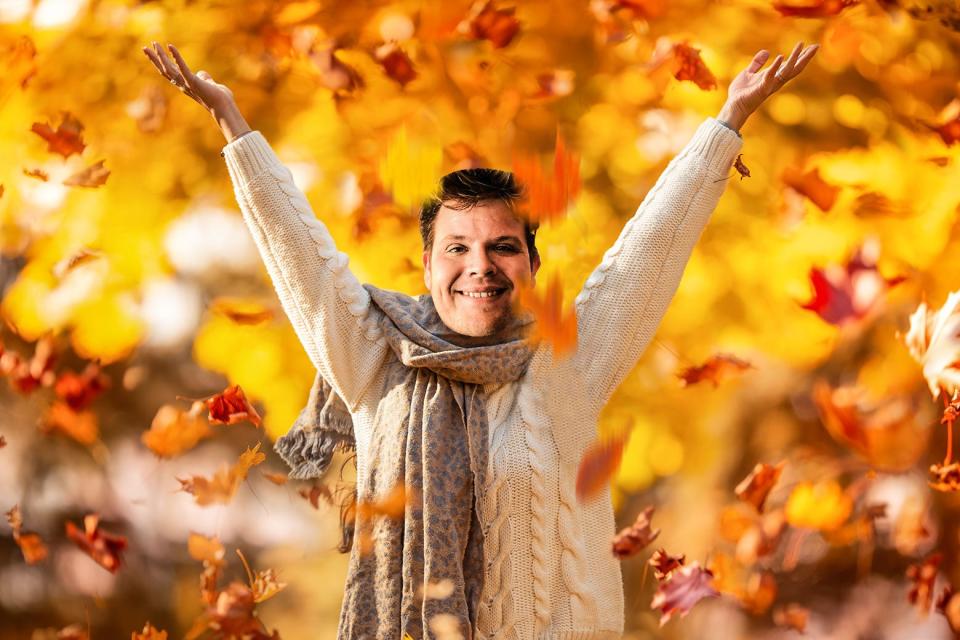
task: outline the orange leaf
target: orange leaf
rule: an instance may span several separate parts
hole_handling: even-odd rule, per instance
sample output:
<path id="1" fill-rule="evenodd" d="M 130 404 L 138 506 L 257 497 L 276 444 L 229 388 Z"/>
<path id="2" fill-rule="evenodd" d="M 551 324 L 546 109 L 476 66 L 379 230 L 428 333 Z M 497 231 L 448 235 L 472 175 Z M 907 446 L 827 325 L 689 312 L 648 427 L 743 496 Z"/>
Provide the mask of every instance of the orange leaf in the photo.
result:
<path id="1" fill-rule="evenodd" d="M 615 535 L 612 541 L 612 551 L 615 557 L 622 559 L 633 556 L 647 546 L 658 537 L 660 529 L 651 530 L 651 519 L 655 508 L 648 505 L 638 516 L 633 524 L 623 529 Z"/>
<path id="2" fill-rule="evenodd" d="M 6 514 L 7 519 L 13 531 L 13 537 L 15 542 L 20 548 L 25 561 L 31 565 L 39 563 L 47 557 L 48 551 L 46 546 L 38 534 L 22 532 L 22 516 L 21 516 L 19 507 L 16 503 Z"/>
<path id="3" fill-rule="evenodd" d="M 908 601 L 914 605 L 922 616 L 926 616 L 930 611 L 933 601 L 933 591 L 938 572 L 938 567 L 943 559 L 942 553 L 936 552 L 926 557 L 922 562 L 910 565 L 906 571 L 906 576 L 911 582 L 911 587 L 908 593 Z"/>
<path id="4" fill-rule="evenodd" d="M 802 4 L 798 4 L 782 2 L 774 2 L 772 7 L 783 16 L 788 17 L 813 18 L 829 17 L 837 15 L 845 9 L 851 6 L 858 4 L 860 0 L 807 0 Z"/>
<path id="5" fill-rule="evenodd" d="M 577 324 L 576 313 L 573 307 L 564 310 L 562 303 L 563 299 L 562 284 L 558 274 L 554 273 L 548 282 L 545 294 L 541 298 L 534 288 L 525 284 L 518 287 L 518 307 L 533 314 L 536 320 L 529 338 L 534 343 L 544 338 L 552 344 L 554 357 L 562 357 L 574 351 L 577 343 Z"/>
<path id="6" fill-rule="evenodd" d="M 519 213 L 532 222 L 538 224 L 561 219 L 581 190 L 579 154 L 568 150 L 558 128 L 556 135 L 552 175 L 545 175 L 540 161 L 536 156 L 516 155 L 513 161 L 513 172 L 519 182 L 523 185 L 524 197 L 520 205 Z"/>
<path id="7" fill-rule="evenodd" d="M 712 356 L 702 365 L 689 367 L 677 374 L 684 387 L 706 380 L 713 383 L 715 389 L 721 380 L 730 374 L 754 368 L 753 364 L 729 354 L 719 353 Z"/>
<path id="8" fill-rule="evenodd" d="M 680 81 L 689 80 L 693 82 L 700 88 L 706 90 L 711 90 L 717 87 L 716 79 L 702 60 L 699 54 L 700 50 L 692 47 L 685 43 L 674 43 L 673 52 L 675 60 L 674 77 Z"/>
<path id="9" fill-rule="evenodd" d="M 211 423 L 215 423 L 232 425 L 242 421 L 247 420 L 259 427 L 261 423 L 261 417 L 246 397 L 239 385 L 232 385 L 220 393 L 206 400 L 206 404 L 209 409 L 209 418 Z"/>
<path id="10" fill-rule="evenodd" d="M 154 627 L 148 621 L 141 632 L 133 632 L 130 640 L 167 640 L 168 636 L 166 631 L 159 630 Z"/>
<path id="11" fill-rule="evenodd" d="M 48 173 L 39 168 L 35 169 L 30 169 L 24 168 L 23 171 L 24 175 L 46 182 L 50 179 Z"/>
<path id="12" fill-rule="evenodd" d="M 54 131 L 50 124 L 36 122 L 32 124 L 31 130 L 49 143 L 47 151 L 59 154 L 66 158 L 75 153 L 80 154 L 86 148 L 82 138 L 82 132 L 84 125 L 67 111 L 62 111 L 61 116 L 61 122 Z"/>
<path id="13" fill-rule="evenodd" d="M 792 629 L 804 634 L 810 610 L 795 603 L 790 603 L 784 606 L 775 608 L 773 612 L 773 620 L 776 625 L 783 628 Z"/>
<path id="14" fill-rule="evenodd" d="M 576 481 L 576 492 L 578 500 L 584 501 L 594 496 L 606 487 L 613 476 L 618 470 L 622 457 L 623 451 L 630 433 L 629 429 L 609 440 L 597 441 L 586 450 L 579 465 Z"/>
<path id="15" fill-rule="evenodd" d="M 226 504 L 230 502 L 241 482 L 246 479 L 251 467 L 261 463 L 266 458 L 265 454 L 259 452 L 260 442 L 252 449 L 247 449 L 239 458 L 238 462 L 229 468 L 225 466 L 215 473 L 213 477 L 193 476 L 187 479 L 176 478 L 181 484 L 181 490 L 194 495 L 196 503 L 201 506 L 206 506 L 216 503 Z"/>
<path id="16" fill-rule="evenodd" d="M 764 463 L 758 463 L 747 477 L 742 480 L 734 490 L 738 498 L 753 505 L 758 512 L 762 512 L 766 498 L 779 478 L 786 462 L 782 461 L 775 466 Z"/>
<path id="17" fill-rule="evenodd" d="M 173 405 L 164 405 L 159 409 L 152 422 L 150 429 L 141 434 L 141 442 L 160 458 L 171 458 L 191 449 L 204 439 L 213 435 L 208 423 L 200 414 L 204 404 L 198 400 L 189 411 L 184 411 Z"/>
<path id="18" fill-rule="evenodd" d="M 85 552 L 96 562 L 112 573 L 116 573 L 122 563 L 121 553 L 127 546 L 127 539 L 122 536 L 113 535 L 98 527 L 99 516 L 90 513 L 84 517 L 84 531 L 80 531 L 71 521 L 66 521 L 66 534 L 79 548 Z"/>
<path id="19" fill-rule="evenodd" d="M 263 476 L 273 483 L 277 485 L 283 485 L 287 483 L 289 479 L 287 473 L 277 472 L 260 472 Z"/>
<path id="20" fill-rule="evenodd" d="M 218 297 L 212 303 L 210 308 L 214 312 L 224 316 L 235 323 L 243 325 L 256 325 L 272 319 L 275 311 L 261 303 L 253 301 L 222 297 Z"/>
<path id="21" fill-rule="evenodd" d="M 314 509 L 319 509 L 319 499 L 322 497 L 328 505 L 333 505 L 333 496 L 329 488 L 325 485 L 312 485 L 309 489 L 303 488 L 299 489 L 299 494 L 310 502 Z"/>
<path id="22" fill-rule="evenodd" d="M 59 431 L 80 443 L 86 445 L 94 444 L 98 440 L 99 434 L 98 417 L 90 410 L 75 411 L 66 402 L 56 401 L 46 411 L 40 423 L 40 430 L 45 433 L 51 433 L 55 431 Z"/>
<path id="23" fill-rule="evenodd" d="M 836 201 L 840 188 L 829 184 L 822 179 L 819 173 L 819 168 L 815 168 L 807 172 L 803 172 L 794 167 L 788 167 L 781 176 L 785 184 L 810 200 L 819 208 L 825 212 L 830 210 Z"/>

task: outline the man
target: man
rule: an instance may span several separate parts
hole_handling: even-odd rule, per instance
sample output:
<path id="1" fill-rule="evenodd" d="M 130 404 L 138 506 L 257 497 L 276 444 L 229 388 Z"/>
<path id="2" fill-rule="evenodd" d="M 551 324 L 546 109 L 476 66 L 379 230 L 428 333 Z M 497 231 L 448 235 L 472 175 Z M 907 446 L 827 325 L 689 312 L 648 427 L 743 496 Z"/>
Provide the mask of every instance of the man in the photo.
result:
<path id="1" fill-rule="evenodd" d="M 285 310 L 318 372 L 309 404 L 291 432 L 275 445 L 292 468 L 291 477 L 315 477 L 324 472 L 336 448 L 357 449 L 356 527 L 339 626 L 340 638 L 494 637 L 499 638 L 619 638 L 624 626 L 621 567 L 608 550 L 615 524 L 608 492 L 582 504 L 575 499 L 574 479 L 581 454 L 594 439 L 599 412 L 647 347 L 678 285 L 691 251 L 723 192 L 732 162 L 744 142 L 737 131 L 762 102 L 805 67 L 818 48 L 798 44 L 786 61 L 780 55 L 761 73 L 769 54 L 761 50 L 731 84 L 723 111 L 701 123 L 686 146 L 669 164 L 575 299 L 578 329 L 577 349 L 568 359 L 554 360 L 548 342 L 534 347 L 526 340 L 532 317 L 511 311 L 521 287 L 533 282 L 540 263 L 532 229 L 515 211 L 521 190 L 509 173 L 482 168 L 445 175 L 438 196 L 421 210 L 424 278 L 430 293 L 415 297 L 360 284 L 347 267 L 348 261 L 262 135 L 245 124 L 229 90 L 202 71 L 194 75 L 174 48 L 172 64 L 157 45 L 144 51 L 162 74 L 210 111 L 229 141 L 223 150 L 238 202 Z"/>

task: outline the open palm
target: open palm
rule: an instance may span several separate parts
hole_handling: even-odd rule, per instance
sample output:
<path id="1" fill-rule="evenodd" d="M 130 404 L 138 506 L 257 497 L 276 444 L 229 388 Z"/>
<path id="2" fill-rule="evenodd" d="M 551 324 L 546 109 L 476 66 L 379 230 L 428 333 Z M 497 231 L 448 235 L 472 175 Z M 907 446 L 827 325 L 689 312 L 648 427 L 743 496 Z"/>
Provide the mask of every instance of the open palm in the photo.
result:
<path id="1" fill-rule="evenodd" d="M 233 92 L 225 85 L 214 81 L 210 74 L 202 69 L 195 74 L 191 71 L 179 52 L 172 44 L 168 45 L 175 62 L 169 59 L 157 42 L 153 42 L 153 47 L 142 47 L 144 52 L 161 74 L 168 80 L 179 87 L 182 92 L 196 101 L 209 112 L 213 113 L 233 101 Z"/>
<path id="2" fill-rule="evenodd" d="M 812 44 L 804 49 L 803 42 L 799 42 L 785 62 L 782 55 L 778 55 L 767 69 L 759 71 L 771 54 L 764 49 L 757 53 L 747 68 L 740 72 L 731 83 L 728 90 L 727 103 L 743 121 L 758 108 L 764 100 L 784 86 L 791 79 L 799 74 L 814 56 L 820 44 Z"/>

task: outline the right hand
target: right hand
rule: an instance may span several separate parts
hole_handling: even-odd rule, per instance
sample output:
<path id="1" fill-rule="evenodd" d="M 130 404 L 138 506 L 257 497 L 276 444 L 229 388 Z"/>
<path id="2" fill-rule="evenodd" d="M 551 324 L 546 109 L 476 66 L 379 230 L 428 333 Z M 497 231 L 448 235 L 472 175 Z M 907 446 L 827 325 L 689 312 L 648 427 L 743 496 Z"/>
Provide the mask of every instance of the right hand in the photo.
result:
<path id="1" fill-rule="evenodd" d="M 209 73 L 201 69 L 195 74 L 191 71 L 177 49 L 171 43 L 168 46 L 176 62 L 176 65 L 168 58 L 158 43 L 154 40 L 153 47 L 142 47 L 144 52 L 161 74 L 169 81 L 177 85 L 182 92 L 196 101 L 215 117 L 217 113 L 221 112 L 234 103 L 234 97 L 232 92 L 227 86 L 213 80 Z"/>

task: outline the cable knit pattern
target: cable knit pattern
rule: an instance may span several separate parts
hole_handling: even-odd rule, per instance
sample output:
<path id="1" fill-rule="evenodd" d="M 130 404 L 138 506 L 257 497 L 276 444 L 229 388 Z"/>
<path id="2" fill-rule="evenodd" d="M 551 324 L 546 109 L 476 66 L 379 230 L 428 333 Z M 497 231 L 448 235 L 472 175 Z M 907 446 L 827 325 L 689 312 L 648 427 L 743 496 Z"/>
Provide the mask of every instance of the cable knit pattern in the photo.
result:
<path id="1" fill-rule="evenodd" d="M 487 396 L 490 443 L 487 480 L 481 500 L 481 522 L 485 529 L 485 573 L 475 637 L 527 640 L 610 640 L 621 636 L 625 619 L 621 566 L 608 549 L 615 527 L 609 489 L 582 504 L 575 497 L 575 475 L 582 453 L 596 437 L 598 415 L 614 390 L 627 376 L 651 340 L 679 284 L 689 257 L 727 184 L 731 166 L 744 140 L 713 118 L 704 119 L 685 147 L 672 159 L 584 284 L 574 303 L 578 322 L 578 347 L 571 357 L 553 362 L 548 345 L 542 345 L 533 356 L 525 376 Z M 358 468 L 365 471 L 376 412 L 402 410 L 384 403 L 384 373 L 396 358 L 379 330 L 380 313 L 349 268 L 347 255 L 338 251 L 330 234 L 260 132 L 253 131 L 226 144 L 223 151 L 238 203 L 285 311 L 313 363 L 350 408 L 355 430 Z"/>

